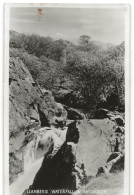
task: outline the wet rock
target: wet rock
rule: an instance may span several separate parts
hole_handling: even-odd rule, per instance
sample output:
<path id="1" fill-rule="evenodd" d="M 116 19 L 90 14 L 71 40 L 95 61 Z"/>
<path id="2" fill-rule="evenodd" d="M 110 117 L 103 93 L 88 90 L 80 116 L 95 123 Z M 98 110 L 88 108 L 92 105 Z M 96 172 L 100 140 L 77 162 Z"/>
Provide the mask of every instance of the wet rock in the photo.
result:
<path id="1" fill-rule="evenodd" d="M 70 124 L 69 124 L 66 136 L 66 142 L 74 142 L 75 144 L 78 143 L 79 137 L 79 133 L 76 123 L 78 122 L 75 121 L 73 122 Z"/>
<path id="2" fill-rule="evenodd" d="M 97 177 L 105 173 L 105 171 L 103 167 L 99 167 L 101 168 L 98 168 L 98 173 L 97 171 L 96 177 Z"/>
<path id="3" fill-rule="evenodd" d="M 121 158 L 116 161 L 118 162 L 115 162 L 112 166 L 111 170 L 109 171 L 112 173 L 118 173 L 124 170 L 124 156 L 121 157 Z"/>
<path id="4" fill-rule="evenodd" d="M 114 120 L 116 121 L 117 125 L 122 126 L 124 126 L 124 121 L 122 117 L 121 116 L 118 116 L 114 117 Z"/>
<path id="5" fill-rule="evenodd" d="M 119 154 L 117 153 L 112 153 L 107 160 L 107 163 L 116 158 Z"/>
<path id="6" fill-rule="evenodd" d="M 66 110 L 68 115 L 67 116 L 68 119 L 71 120 L 80 120 L 84 119 L 84 114 L 81 113 L 76 109 L 71 108 L 67 106 L 64 106 L 65 110 Z"/>
<path id="7" fill-rule="evenodd" d="M 39 103 L 38 106 L 38 110 L 40 122 L 42 127 L 49 126 L 50 126 L 49 120 L 48 119 L 45 114 L 40 107 Z"/>
<path id="8" fill-rule="evenodd" d="M 60 150 L 58 152 L 52 159 L 46 158 L 44 160 L 42 164 L 42 166 L 36 175 L 32 187 L 31 185 L 32 189 L 69 189 L 76 190 L 76 186 L 75 175 L 73 174 L 74 168 L 75 160 L 74 156 L 72 152 L 72 147 L 66 143 L 64 143 Z"/>
<path id="9" fill-rule="evenodd" d="M 125 131 L 123 127 L 117 126 L 115 132 L 117 134 L 124 134 L 124 130 Z"/>
<path id="10" fill-rule="evenodd" d="M 95 114 L 95 117 L 93 118 L 100 119 L 108 118 L 108 113 L 110 112 L 106 109 L 101 108 L 97 110 Z"/>
<path id="11" fill-rule="evenodd" d="M 123 169 L 124 171 L 124 155 L 122 155 L 122 154 L 118 152 L 119 153 L 112 153 L 109 157 L 105 165 L 105 166 L 99 168 L 97 173 L 96 176 L 97 177 L 103 174 L 109 175 L 107 174 L 112 173 L 118 173 L 122 171 Z"/>
<path id="12" fill-rule="evenodd" d="M 74 100 L 73 91 L 68 89 L 61 89 L 57 91 L 53 91 L 55 92 L 53 93 L 56 101 L 61 103 L 64 104 L 68 105 L 69 106 L 73 105 Z"/>

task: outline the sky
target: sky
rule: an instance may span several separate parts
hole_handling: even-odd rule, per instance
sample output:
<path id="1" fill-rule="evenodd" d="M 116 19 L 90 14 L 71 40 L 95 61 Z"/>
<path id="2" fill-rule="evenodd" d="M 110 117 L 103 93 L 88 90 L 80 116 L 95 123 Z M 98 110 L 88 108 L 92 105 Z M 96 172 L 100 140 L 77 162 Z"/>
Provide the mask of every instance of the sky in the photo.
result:
<path id="1" fill-rule="evenodd" d="M 96 9 L 98 8 L 51 8 L 45 7 L 40 10 L 40 8 L 34 7 L 12 7 L 10 10 L 10 30 L 14 30 L 21 33 L 25 33 L 29 34 L 33 33 L 38 34 L 42 36 L 49 36 L 55 39 L 63 39 L 71 41 L 77 43 L 80 36 L 82 35 L 86 35 L 90 36 L 93 40 L 108 43 L 119 44 L 126 39 L 124 37 L 125 29 L 125 25 L 124 18 L 125 14 L 124 9 L 120 8 L 106 9 L 102 8 Z"/>

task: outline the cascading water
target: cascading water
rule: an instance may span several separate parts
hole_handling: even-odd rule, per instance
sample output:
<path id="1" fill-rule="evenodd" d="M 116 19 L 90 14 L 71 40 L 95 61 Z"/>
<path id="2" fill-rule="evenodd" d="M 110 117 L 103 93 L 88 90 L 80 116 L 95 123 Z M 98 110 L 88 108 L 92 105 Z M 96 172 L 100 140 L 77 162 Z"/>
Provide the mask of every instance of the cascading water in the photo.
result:
<path id="1" fill-rule="evenodd" d="M 53 156 L 54 156 L 66 140 L 66 136 L 67 128 L 65 128 L 62 130 L 58 128 L 53 127 L 49 128 L 47 127 L 46 127 L 39 129 L 38 132 L 36 131 L 32 141 L 31 141 L 23 146 L 21 149 L 23 153 L 24 167 L 24 171 L 22 175 L 13 183 L 10 186 L 10 195 L 20 195 L 25 191 L 23 190 L 28 189 L 31 184 L 32 184 L 36 174 L 40 168 L 45 155 L 49 153 Z"/>
<path id="2" fill-rule="evenodd" d="M 28 195 L 27 190 L 34 190 L 41 189 L 45 190 L 56 189 L 70 189 L 74 191 L 78 189 L 87 184 L 91 177 L 96 177 L 97 172 L 100 166 L 103 167 L 110 164 L 105 163 L 111 154 L 111 146 L 109 145 L 115 138 L 113 129 L 114 130 L 115 123 L 106 119 L 102 120 L 89 120 L 91 121 L 84 120 L 79 123 L 75 121 L 68 124 L 68 128 L 63 129 L 52 127 L 51 128 L 45 127 L 40 129 L 34 133 L 34 138 L 30 142 L 25 145 L 24 156 L 24 174 L 18 178 L 15 182 L 11 184 L 10 191 L 10 195 Z M 93 151 L 96 145 L 97 150 Z"/>

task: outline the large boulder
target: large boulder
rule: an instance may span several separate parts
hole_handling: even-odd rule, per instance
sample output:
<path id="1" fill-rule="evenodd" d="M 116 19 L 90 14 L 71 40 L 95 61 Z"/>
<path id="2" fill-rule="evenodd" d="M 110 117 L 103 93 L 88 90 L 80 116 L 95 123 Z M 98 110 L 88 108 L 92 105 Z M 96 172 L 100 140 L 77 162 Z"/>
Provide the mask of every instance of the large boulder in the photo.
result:
<path id="1" fill-rule="evenodd" d="M 53 90 L 53 94 L 55 98 L 56 101 L 63 104 L 68 106 L 71 107 L 79 109 L 81 108 L 81 109 L 86 107 L 86 105 L 83 97 L 79 91 L 73 90 L 68 88 L 60 87 L 60 89 L 55 89 Z M 68 80 L 67 82 L 69 82 Z"/>
<path id="2" fill-rule="evenodd" d="M 59 90 L 55 90 L 53 93 L 54 96 L 56 101 L 69 106 L 72 106 L 74 102 L 75 96 L 74 98 L 73 91 L 72 90 L 66 89 L 61 89 Z"/>
<path id="3" fill-rule="evenodd" d="M 70 120 L 80 120 L 84 119 L 84 114 L 79 111 L 79 110 L 72 108 L 69 107 L 64 105 L 64 107 L 67 112 L 67 118 Z"/>
<path id="4" fill-rule="evenodd" d="M 95 113 L 95 114 L 94 118 L 97 119 L 101 119 L 108 118 L 108 115 L 109 111 L 107 109 L 102 108 L 98 109 Z"/>

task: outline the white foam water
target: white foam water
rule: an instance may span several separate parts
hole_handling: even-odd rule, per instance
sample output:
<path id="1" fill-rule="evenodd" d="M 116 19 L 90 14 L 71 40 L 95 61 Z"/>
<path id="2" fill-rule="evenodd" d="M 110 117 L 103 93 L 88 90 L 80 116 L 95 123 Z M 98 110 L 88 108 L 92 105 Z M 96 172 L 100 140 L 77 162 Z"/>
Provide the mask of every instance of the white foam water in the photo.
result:
<path id="1" fill-rule="evenodd" d="M 56 154 L 66 140 L 66 136 L 67 128 L 66 128 L 63 130 L 52 127 L 47 132 L 46 128 L 41 128 L 36 134 L 35 138 L 25 146 L 24 153 L 23 152 L 24 164 L 24 170 L 23 174 L 18 177 L 15 182 L 13 182 L 10 186 L 10 195 L 22 195 L 22 194 L 25 190 L 29 188 L 30 185 L 32 185 L 34 179 L 36 174 L 40 168 L 45 154 L 49 151 L 52 146 L 53 146 L 53 150 L 51 154 L 53 156 Z"/>
<path id="2" fill-rule="evenodd" d="M 30 165 L 32 166 L 28 166 L 30 167 L 25 171 L 24 172 L 15 182 L 10 185 L 10 195 L 22 195 L 22 194 L 25 190 L 29 188 L 29 187 L 33 182 L 35 176 L 41 166 L 43 159 L 43 157 L 39 159 L 35 162 Z"/>

